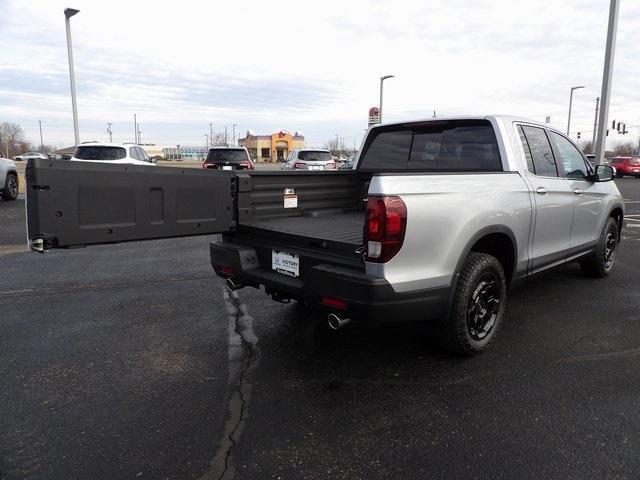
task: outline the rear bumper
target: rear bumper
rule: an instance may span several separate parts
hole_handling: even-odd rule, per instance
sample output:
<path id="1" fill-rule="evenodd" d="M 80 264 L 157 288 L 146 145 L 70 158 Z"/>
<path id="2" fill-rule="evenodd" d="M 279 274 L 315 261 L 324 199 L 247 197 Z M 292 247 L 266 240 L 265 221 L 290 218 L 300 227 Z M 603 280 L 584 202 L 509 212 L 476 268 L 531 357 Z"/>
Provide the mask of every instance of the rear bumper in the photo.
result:
<path id="1" fill-rule="evenodd" d="M 224 278 L 233 278 L 233 282 L 256 287 L 263 284 L 267 293 L 281 297 L 287 297 L 305 301 L 331 311 L 342 311 L 350 317 L 371 322 L 393 322 L 431 320 L 439 318 L 447 314 L 450 300 L 450 287 L 398 293 L 392 287 L 385 279 L 368 277 L 359 269 L 328 264 L 319 264 L 309 269 L 304 277 L 294 278 L 272 271 L 270 265 L 263 268 L 259 263 L 258 256 L 253 248 L 231 243 L 210 243 L 211 264 L 217 274 Z M 321 300 L 326 297 L 346 303 L 346 310 L 324 305 Z"/>

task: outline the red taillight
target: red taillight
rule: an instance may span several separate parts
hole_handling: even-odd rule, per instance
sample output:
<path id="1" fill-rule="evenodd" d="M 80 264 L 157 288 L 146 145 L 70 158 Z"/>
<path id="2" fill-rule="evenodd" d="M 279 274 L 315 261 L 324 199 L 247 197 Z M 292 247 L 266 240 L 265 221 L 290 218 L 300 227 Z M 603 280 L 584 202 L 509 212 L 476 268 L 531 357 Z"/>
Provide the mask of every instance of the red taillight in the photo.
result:
<path id="1" fill-rule="evenodd" d="M 322 304 L 323 304 L 330 307 L 342 310 L 346 310 L 346 302 L 345 302 L 341 300 L 330 297 L 322 297 Z"/>
<path id="2" fill-rule="evenodd" d="M 299 168 L 303 165 L 305 164 L 297 163 L 298 162 L 294 163 L 292 168 L 294 169 L 298 169 Z"/>
<path id="3" fill-rule="evenodd" d="M 328 165 L 330 169 L 336 169 L 337 167 L 337 166 L 336 162 L 331 162 L 326 165 Z"/>
<path id="4" fill-rule="evenodd" d="M 202 167 L 203 168 L 207 168 L 207 166 L 206 162 L 203 162 Z"/>
<path id="5" fill-rule="evenodd" d="M 406 227 L 407 215 L 406 206 L 400 197 L 394 196 L 387 197 L 369 197 L 367 201 L 366 231 L 367 253 L 367 260 L 372 262 L 385 263 L 394 257 L 401 248 L 404 238 Z"/>
<path id="6" fill-rule="evenodd" d="M 225 266 L 221 266 L 220 268 L 220 272 L 226 275 L 228 275 L 230 276 L 234 274 L 234 270 L 230 267 Z"/>

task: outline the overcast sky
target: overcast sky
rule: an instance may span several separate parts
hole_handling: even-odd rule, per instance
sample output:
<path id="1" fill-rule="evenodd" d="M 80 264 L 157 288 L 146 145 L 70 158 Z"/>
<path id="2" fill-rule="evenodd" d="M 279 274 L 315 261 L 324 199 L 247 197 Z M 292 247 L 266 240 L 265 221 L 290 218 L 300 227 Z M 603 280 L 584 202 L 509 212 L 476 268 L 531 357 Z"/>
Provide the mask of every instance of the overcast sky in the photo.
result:
<path id="1" fill-rule="evenodd" d="M 569 87 L 579 85 L 588 87 L 575 93 L 571 130 L 591 139 L 595 101 L 600 92 L 609 0 L 540 0 L 294 1 L 194 2 L 108 1 L 0 0 L 0 121 L 20 122 L 31 141 L 38 141 L 37 120 L 44 121 L 44 143 L 69 145 L 73 136 L 63 9 L 70 6 L 81 10 L 72 20 L 81 141 L 107 140 L 106 123 L 113 122 L 114 141 L 133 141 L 133 114 L 137 112 L 144 142 L 163 144 L 203 144 L 211 121 L 216 131 L 236 123 L 240 132 L 270 133 L 279 128 L 302 131 L 312 145 L 319 146 L 338 133 L 348 146 L 361 141 L 369 107 L 378 104 L 379 77 L 385 73 L 397 76 L 385 82 L 384 121 L 432 117 L 434 108 L 439 116 L 466 113 L 509 113 L 542 121 L 549 114 L 555 127 L 566 129 Z M 621 0 L 610 119 L 620 119 L 635 127 L 625 140 L 637 140 L 640 117 L 640 0 Z"/>

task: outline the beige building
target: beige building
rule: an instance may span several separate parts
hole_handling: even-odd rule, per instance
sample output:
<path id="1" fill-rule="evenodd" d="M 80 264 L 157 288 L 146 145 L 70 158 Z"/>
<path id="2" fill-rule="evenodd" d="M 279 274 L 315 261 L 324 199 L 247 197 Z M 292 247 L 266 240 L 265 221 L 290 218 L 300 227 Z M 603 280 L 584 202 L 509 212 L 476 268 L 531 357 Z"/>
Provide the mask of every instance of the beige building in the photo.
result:
<path id="1" fill-rule="evenodd" d="M 246 147 L 252 160 L 260 162 L 281 162 L 285 161 L 290 151 L 294 149 L 304 148 L 304 136 L 298 132 L 292 134 L 285 130 L 279 130 L 270 135 L 254 135 L 251 131 L 247 131 L 245 138 L 238 139 L 238 145 Z"/>

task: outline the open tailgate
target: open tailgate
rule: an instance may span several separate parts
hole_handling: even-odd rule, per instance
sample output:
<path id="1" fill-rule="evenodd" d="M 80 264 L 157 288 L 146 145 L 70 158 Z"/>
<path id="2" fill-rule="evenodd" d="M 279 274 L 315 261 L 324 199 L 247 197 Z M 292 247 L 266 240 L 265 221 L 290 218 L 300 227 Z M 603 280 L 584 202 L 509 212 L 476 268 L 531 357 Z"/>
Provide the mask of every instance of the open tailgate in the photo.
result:
<path id="1" fill-rule="evenodd" d="M 45 160 L 30 160 L 26 169 L 28 238 L 32 249 L 39 251 L 70 246 L 207 234 L 227 232 L 235 225 L 232 186 L 235 178 L 232 172 L 188 168 L 156 167 L 116 164 Z"/>

